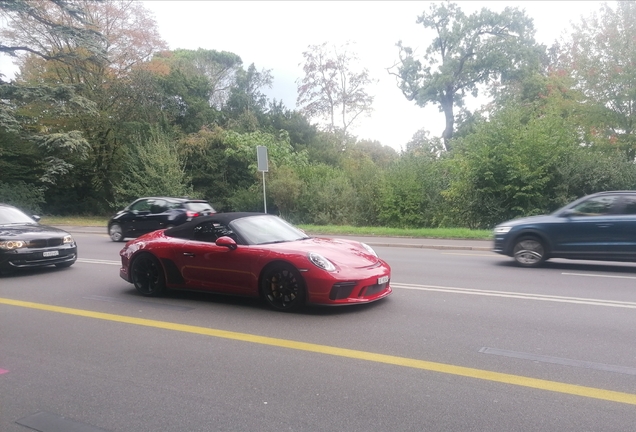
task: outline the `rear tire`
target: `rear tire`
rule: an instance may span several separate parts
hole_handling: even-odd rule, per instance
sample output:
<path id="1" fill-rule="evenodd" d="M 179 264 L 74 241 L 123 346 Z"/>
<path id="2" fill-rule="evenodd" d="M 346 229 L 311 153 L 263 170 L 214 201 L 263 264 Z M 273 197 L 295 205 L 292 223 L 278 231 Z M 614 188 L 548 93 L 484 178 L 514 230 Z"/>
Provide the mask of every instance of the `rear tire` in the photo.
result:
<path id="1" fill-rule="evenodd" d="M 546 249 L 542 241 L 536 237 L 525 236 L 518 239 L 515 243 L 513 250 L 513 256 L 517 263 L 519 265 L 523 267 L 537 267 L 543 264 L 546 259 Z"/>
<path id="2" fill-rule="evenodd" d="M 165 292 L 166 283 L 163 269 L 158 259 L 149 253 L 143 253 L 136 257 L 132 263 L 131 268 L 131 278 L 134 286 L 137 291 L 144 296 L 151 297 L 161 296 Z"/>
<path id="3" fill-rule="evenodd" d="M 124 241 L 125 238 L 123 234 L 123 230 L 121 225 L 117 223 L 113 223 L 109 228 L 109 235 L 112 241 L 116 242 L 120 242 Z"/>

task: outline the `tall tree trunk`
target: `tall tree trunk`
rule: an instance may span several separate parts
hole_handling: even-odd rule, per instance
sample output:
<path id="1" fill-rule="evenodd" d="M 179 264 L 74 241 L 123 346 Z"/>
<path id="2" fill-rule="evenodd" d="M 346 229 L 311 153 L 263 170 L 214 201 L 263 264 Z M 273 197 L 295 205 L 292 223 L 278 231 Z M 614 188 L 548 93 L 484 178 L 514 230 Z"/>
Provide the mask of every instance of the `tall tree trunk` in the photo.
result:
<path id="1" fill-rule="evenodd" d="M 441 104 L 445 117 L 445 129 L 442 135 L 446 151 L 451 151 L 450 142 L 453 136 L 454 126 L 453 94 L 451 89 L 447 89 L 447 90 L 441 99 Z"/>

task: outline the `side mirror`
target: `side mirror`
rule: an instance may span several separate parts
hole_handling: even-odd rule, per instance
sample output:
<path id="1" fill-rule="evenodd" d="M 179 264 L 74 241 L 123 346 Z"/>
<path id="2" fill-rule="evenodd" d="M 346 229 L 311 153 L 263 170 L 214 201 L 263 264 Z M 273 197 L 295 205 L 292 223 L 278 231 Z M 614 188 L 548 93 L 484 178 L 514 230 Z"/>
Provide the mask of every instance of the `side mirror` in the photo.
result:
<path id="1" fill-rule="evenodd" d="M 41 219 L 41 217 L 37 215 L 32 215 L 31 217 L 34 221 L 39 223 Z"/>
<path id="2" fill-rule="evenodd" d="M 217 239 L 215 243 L 218 246 L 223 246 L 229 248 L 230 250 L 234 250 L 237 249 L 237 245 L 235 241 L 231 238 L 227 236 L 222 236 Z"/>

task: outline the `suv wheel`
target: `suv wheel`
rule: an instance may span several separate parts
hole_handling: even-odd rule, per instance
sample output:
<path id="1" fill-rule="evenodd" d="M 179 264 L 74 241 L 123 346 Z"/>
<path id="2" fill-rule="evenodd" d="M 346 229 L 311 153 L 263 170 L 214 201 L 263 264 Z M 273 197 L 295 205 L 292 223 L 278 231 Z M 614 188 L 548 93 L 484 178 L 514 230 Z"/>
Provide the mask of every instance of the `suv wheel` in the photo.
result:
<path id="1" fill-rule="evenodd" d="M 546 250 L 544 245 L 541 240 L 535 237 L 530 237 L 526 236 L 518 239 L 515 244 L 513 250 L 513 256 L 518 264 L 524 267 L 536 267 L 541 265 L 546 259 Z"/>

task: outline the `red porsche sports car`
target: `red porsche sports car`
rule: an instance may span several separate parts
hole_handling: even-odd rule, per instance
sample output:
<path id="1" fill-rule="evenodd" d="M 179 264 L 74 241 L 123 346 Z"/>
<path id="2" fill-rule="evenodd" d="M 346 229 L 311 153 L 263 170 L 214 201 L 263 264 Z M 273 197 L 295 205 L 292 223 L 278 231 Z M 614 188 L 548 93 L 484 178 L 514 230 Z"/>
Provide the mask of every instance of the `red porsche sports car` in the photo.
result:
<path id="1" fill-rule="evenodd" d="M 127 243 L 120 253 L 122 261 L 120 276 L 133 285 L 144 296 L 158 296 L 166 289 L 198 290 L 248 296 L 261 296 L 269 306 L 277 310 L 288 311 L 296 310 L 305 304 L 342 305 L 372 302 L 388 296 L 392 291 L 390 284 L 390 266 L 378 257 L 371 247 L 363 243 L 347 240 L 311 237 L 278 217 L 260 213 L 221 213 L 210 216 L 203 216 L 179 226 L 146 234 Z"/>

